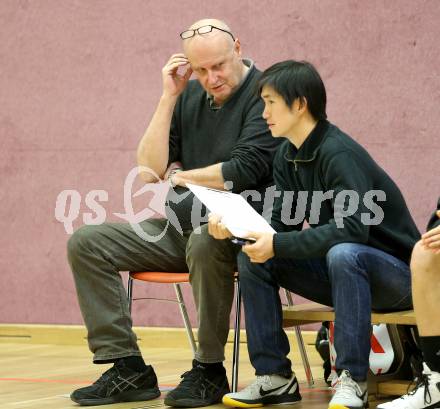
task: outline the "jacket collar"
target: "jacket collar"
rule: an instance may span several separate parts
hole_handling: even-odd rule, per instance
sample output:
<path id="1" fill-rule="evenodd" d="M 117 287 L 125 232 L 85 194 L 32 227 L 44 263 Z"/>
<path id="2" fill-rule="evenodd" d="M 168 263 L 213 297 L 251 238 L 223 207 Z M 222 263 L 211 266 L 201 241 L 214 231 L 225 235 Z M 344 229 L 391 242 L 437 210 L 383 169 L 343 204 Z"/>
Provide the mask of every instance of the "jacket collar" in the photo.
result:
<path id="1" fill-rule="evenodd" d="M 284 157 L 287 161 L 291 161 L 295 163 L 300 162 L 308 162 L 313 160 L 316 156 L 316 154 L 319 149 L 325 138 L 325 135 L 330 125 L 330 123 L 326 120 L 320 120 L 301 146 L 299 150 L 291 143 L 287 144 L 289 145 Z"/>

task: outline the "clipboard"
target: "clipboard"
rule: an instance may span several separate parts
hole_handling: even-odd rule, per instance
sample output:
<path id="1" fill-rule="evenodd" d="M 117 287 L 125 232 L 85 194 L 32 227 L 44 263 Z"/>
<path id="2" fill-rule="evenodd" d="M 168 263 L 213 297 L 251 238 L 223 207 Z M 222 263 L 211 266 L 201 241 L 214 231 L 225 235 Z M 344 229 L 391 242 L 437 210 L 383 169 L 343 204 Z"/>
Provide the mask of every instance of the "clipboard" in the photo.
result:
<path id="1" fill-rule="evenodd" d="M 242 238 L 246 238 L 249 232 L 265 232 L 276 233 L 272 227 L 241 195 L 225 191 L 218 190 L 188 183 L 186 185 L 203 204 L 208 208 L 210 212 L 217 214 L 222 217 L 222 222 L 235 237 Z"/>

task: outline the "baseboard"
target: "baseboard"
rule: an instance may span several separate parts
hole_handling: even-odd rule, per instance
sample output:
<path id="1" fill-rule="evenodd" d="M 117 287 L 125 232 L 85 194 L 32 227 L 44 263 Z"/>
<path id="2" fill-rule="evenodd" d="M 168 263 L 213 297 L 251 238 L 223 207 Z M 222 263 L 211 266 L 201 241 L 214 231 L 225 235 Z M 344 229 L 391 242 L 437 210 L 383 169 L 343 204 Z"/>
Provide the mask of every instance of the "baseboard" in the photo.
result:
<path id="1" fill-rule="evenodd" d="M 0 324 L 0 343 L 17 343 L 40 344 L 75 345 L 87 345 L 87 334 L 84 326 L 76 325 L 50 325 L 28 324 Z M 188 344 L 187 334 L 184 328 L 141 327 L 133 327 L 138 337 L 138 341 L 140 346 L 151 348 L 155 347 L 168 348 L 173 348 L 186 347 Z M 316 337 L 316 331 L 301 331 L 305 344 L 314 344 Z M 287 331 L 288 336 L 291 344 L 297 343 L 294 331 Z M 240 343 L 246 343 L 246 334 L 244 330 L 240 330 Z M 233 343 L 233 337 L 234 333 L 231 329 L 228 339 L 228 343 Z M 197 329 L 194 329 L 194 333 L 197 339 Z"/>

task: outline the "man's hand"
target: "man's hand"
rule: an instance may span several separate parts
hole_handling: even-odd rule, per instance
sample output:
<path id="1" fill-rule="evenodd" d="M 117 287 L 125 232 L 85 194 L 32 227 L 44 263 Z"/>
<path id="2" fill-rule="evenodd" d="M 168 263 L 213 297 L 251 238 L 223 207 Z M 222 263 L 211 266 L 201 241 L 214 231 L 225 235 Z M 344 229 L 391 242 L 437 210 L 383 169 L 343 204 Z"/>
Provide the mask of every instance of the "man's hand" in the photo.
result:
<path id="1" fill-rule="evenodd" d="M 180 54 L 173 54 L 162 70 L 163 84 L 163 95 L 176 98 L 183 92 L 192 73 L 191 67 L 188 67 L 185 73 L 181 76 L 178 72 L 179 67 L 183 67 L 189 65 L 189 62 L 185 55 L 180 53 Z"/>
<path id="2" fill-rule="evenodd" d="M 432 251 L 436 254 L 440 254 L 440 226 L 437 226 L 422 235 L 422 243 L 427 250 L 431 250 Z M 436 212 L 438 218 L 440 219 L 440 211 Z"/>
<path id="3" fill-rule="evenodd" d="M 211 213 L 210 213 L 208 217 L 208 230 L 209 234 L 213 236 L 215 238 L 221 240 L 232 237 L 232 235 L 228 229 L 226 227 L 221 221 L 221 216 Z"/>
<path id="4" fill-rule="evenodd" d="M 249 256 L 251 262 L 256 263 L 263 263 L 270 259 L 270 258 L 274 257 L 273 242 L 273 237 L 274 233 L 248 232 L 247 237 L 256 239 L 256 242 L 253 244 L 247 244 L 242 247 L 243 252 Z"/>

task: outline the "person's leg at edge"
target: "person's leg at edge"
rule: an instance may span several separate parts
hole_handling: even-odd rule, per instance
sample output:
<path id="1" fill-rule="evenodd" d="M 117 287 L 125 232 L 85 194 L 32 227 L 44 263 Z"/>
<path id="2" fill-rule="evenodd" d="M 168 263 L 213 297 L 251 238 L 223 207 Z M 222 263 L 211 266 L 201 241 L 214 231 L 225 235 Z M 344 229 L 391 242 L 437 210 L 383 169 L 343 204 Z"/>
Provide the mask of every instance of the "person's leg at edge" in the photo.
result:
<path id="1" fill-rule="evenodd" d="M 420 346 L 422 350 L 424 361 L 422 378 L 411 392 L 395 400 L 379 405 L 378 409 L 403 409 L 410 407 L 415 409 L 436 408 L 440 407 L 440 321 L 438 317 L 438 301 L 440 297 L 440 255 L 426 249 L 420 241 L 414 247 L 411 260 L 412 286 L 414 309 L 420 337 Z"/>
<path id="2" fill-rule="evenodd" d="M 438 302 L 440 298 L 440 255 L 424 248 L 419 241 L 416 245 L 413 251 L 411 263 L 413 300 L 415 313 L 425 361 L 431 369 L 440 372 L 440 321 L 438 318 Z"/>
<path id="3" fill-rule="evenodd" d="M 382 251 L 365 245 L 353 243 L 342 243 L 332 247 L 327 254 L 328 273 L 332 289 L 332 296 L 335 312 L 335 336 L 334 341 L 337 354 L 336 367 L 339 377 L 336 383 L 336 392 L 330 403 L 329 408 L 360 408 L 365 407 L 367 400 L 367 388 L 366 381 L 369 364 L 370 341 L 371 331 L 371 310 L 399 310 L 411 307 L 410 279 L 409 266 L 400 260 Z"/>
<path id="4" fill-rule="evenodd" d="M 229 239 L 219 241 L 208 234 L 208 225 L 203 225 L 200 230 L 200 234 L 193 232 L 190 237 L 187 245 L 186 256 L 187 263 L 190 273 L 190 280 L 198 315 L 198 345 L 192 369 L 184 374 L 181 383 L 173 390 L 169 392 L 165 400 L 165 405 L 192 407 L 205 406 L 220 402 L 224 394 L 229 392 L 229 386 L 224 365 L 224 350 L 229 331 L 230 315 L 234 291 L 234 273 L 236 269 L 236 258 L 240 247 L 232 243 Z"/>
<path id="5" fill-rule="evenodd" d="M 188 234 L 181 235 L 163 219 L 147 220 L 140 224 L 144 232 L 152 239 L 160 237 L 163 231 L 167 229 L 166 234 L 156 242 L 144 240 L 135 233 L 129 224 L 109 223 L 97 226 L 84 226 L 77 230 L 68 242 L 68 258 L 74 277 L 80 307 L 88 332 L 89 347 L 94 356 L 94 363 L 114 363 L 114 367 L 109 370 L 92 386 L 75 390 L 71 396 L 72 400 L 83 405 L 97 405 L 130 400 L 144 400 L 158 397 L 157 379 L 151 366 L 145 365 L 138 347 L 136 336 L 132 330 L 132 321 L 128 309 L 128 302 L 125 289 L 119 271 L 187 271 L 185 259 L 185 248 Z M 132 381 L 121 383 L 117 380 L 117 387 L 112 383 L 113 377 Z"/>

